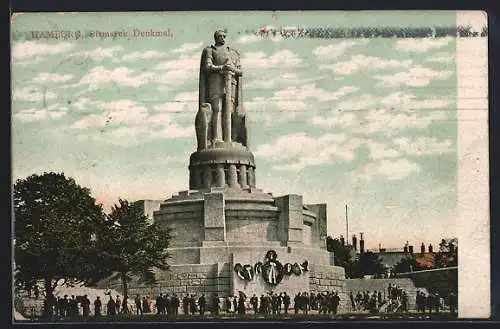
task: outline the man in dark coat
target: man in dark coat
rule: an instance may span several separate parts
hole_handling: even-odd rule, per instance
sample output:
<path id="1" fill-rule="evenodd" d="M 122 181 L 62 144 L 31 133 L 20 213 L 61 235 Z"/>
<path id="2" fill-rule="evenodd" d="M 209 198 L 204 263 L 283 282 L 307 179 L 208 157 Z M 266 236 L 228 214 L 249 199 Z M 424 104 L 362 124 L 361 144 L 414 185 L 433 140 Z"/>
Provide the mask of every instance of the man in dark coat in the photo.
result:
<path id="1" fill-rule="evenodd" d="M 258 314 L 258 299 L 256 295 L 255 294 L 251 297 L 250 301 L 250 305 L 251 304 L 254 311 L 254 314 Z"/>
<path id="2" fill-rule="evenodd" d="M 99 316 L 101 315 L 102 303 L 99 296 L 97 296 L 95 301 L 94 302 L 94 314 L 95 316 Z"/>
<path id="3" fill-rule="evenodd" d="M 206 299 L 204 294 L 202 294 L 202 295 L 198 300 L 199 312 L 201 316 L 204 316 L 206 307 Z"/>
<path id="4" fill-rule="evenodd" d="M 189 315 L 189 304 L 190 302 L 189 297 L 190 296 L 186 295 L 183 298 L 182 303 L 183 301 L 183 314 L 185 315 Z"/>
<path id="5" fill-rule="evenodd" d="M 82 305 L 83 314 L 84 318 L 88 318 L 90 314 L 90 304 L 91 304 L 90 300 L 89 300 L 87 295 L 84 295 L 84 297 L 81 303 Z"/>
<path id="6" fill-rule="evenodd" d="M 143 315 L 143 312 L 141 300 L 140 296 L 137 294 L 135 299 L 134 300 L 136 308 L 136 314 L 139 315 Z"/>
<path id="7" fill-rule="evenodd" d="M 218 315 L 219 313 L 220 306 L 220 302 L 219 297 L 217 293 L 215 293 L 212 298 L 212 315 Z"/>
<path id="8" fill-rule="evenodd" d="M 107 315 L 116 315 L 116 306 L 114 301 L 111 295 L 109 295 L 109 300 L 107 304 Z"/>
<path id="9" fill-rule="evenodd" d="M 165 307 L 164 302 L 163 295 L 161 292 L 160 294 L 156 299 L 156 303 L 157 313 L 158 315 L 166 313 L 165 312 Z"/>
<path id="10" fill-rule="evenodd" d="M 283 302 L 284 310 L 285 314 L 288 314 L 288 310 L 291 302 L 290 297 L 286 292 L 284 292 L 283 297 Z"/>
<path id="11" fill-rule="evenodd" d="M 189 305 L 191 314 L 194 315 L 196 314 L 197 308 L 195 296 L 192 293 L 189 300 Z"/>

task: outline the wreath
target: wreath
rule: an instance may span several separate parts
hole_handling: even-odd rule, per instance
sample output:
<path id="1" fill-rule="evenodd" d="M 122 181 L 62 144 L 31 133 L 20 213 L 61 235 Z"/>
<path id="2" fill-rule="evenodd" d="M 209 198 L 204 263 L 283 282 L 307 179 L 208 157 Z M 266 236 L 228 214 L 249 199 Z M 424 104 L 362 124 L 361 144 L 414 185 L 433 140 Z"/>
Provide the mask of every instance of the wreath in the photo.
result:
<path id="1" fill-rule="evenodd" d="M 302 273 L 302 269 L 298 263 L 294 263 L 292 266 L 292 273 L 296 275 L 301 275 Z"/>
<path id="2" fill-rule="evenodd" d="M 254 267 L 254 270 L 255 274 L 261 274 L 262 272 L 262 267 L 263 263 L 261 262 L 257 262 Z"/>
<path id="3" fill-rule="evenodd" d="M 287 262 L 284 266 L 283 270 L 285 275 L 291 275 L 292 273 L 292 264 L 288 263 Z"/>

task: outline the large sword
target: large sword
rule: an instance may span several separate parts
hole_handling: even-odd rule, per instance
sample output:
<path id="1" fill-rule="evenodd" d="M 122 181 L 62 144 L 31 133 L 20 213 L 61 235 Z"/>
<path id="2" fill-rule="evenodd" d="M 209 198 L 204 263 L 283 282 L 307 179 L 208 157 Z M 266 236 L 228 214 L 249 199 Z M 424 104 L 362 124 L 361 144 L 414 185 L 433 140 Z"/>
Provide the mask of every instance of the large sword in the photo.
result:
<path id="1" fill-rule="evenodd" d="M 233 107 L 232 100 L 232 94 L 231 96 L 232 88 L 232 84 L 231 86 L 233 72 L 229 71 L 224 74 L 225 82 L 225 105 L 223 108 L 222 118 L 223 136 L 223 142 L 231 142 L 231 123 L 232 105 Z"/>

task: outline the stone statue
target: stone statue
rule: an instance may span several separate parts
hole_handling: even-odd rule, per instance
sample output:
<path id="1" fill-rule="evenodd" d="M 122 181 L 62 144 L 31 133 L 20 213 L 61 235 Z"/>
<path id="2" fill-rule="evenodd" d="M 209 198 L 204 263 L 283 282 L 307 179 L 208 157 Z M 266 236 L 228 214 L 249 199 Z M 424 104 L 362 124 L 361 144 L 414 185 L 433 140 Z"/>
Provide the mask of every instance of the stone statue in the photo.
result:
<path id="1" fill-rule="evenodd" d="M 238 142 L 248 147 L 247 139 L 248 133 L 247 129 L 248 121 L 244 111 L 242 93 L 242 70 L 240 62 L 240 56 L 238 52 L 225 44 L 226 33 L 220 30 L 214 33 L 215 44 L 205 48 L 202 53 L 200 65 L 199 96 L 199 110 L 195 121 L 198 143 L 198 150 L 204 149 L 211 145 L 214 146 L 216 142 Z"/>

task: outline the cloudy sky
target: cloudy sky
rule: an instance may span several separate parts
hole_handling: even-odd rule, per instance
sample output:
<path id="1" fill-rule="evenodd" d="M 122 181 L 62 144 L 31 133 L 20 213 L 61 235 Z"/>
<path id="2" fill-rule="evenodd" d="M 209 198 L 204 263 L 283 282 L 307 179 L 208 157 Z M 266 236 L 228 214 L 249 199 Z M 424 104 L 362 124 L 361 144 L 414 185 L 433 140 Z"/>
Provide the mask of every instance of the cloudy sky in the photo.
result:
<path id="1" fill-rule="evenodd" d="M 344 207 L 348 203 L 350 234 L 364 232 L 367 248 L 402 246 L 407 240 L 418 246 L 422 242 L 437 244 L 440 238 L 455 235 L 457 180 L 457 135 L 455 38 L 417 39 L 263 39 L 243 32 L 266 26 L 345 27 L 380 26 L 455 26 L 456 15 L 451 12 L 402 14 L 354 12 L 324 13 L 163 13 L 25 14 L 13 19 L 12 30 L 17 37 L 12 41 L 13 92 L 12 135 L 14 180 L 45 171 L 63 172 L 91 190 L 93 195 L 107 208 L 121 197 L 129 199 L 164 199 L 188 187 L 188 156 L 196 149 L 194 118 L 197 109 L 199 60 L 202 48 L 212 43 L 213 31 L 227 28 L 229 43 L 243 55 L 245 107 L 251 120 L 251 150 L 255 153 L 257 186 L 277 196 L 292 193 L 303 195 L 305 203 L 327 202 L 330 234 L 345 234 Z M 56 29 L 77 31 L 128 31 L 127 38 L 33 39 L 25 37 L 27 31 Z M 173 37 L 133 37 L 133 29 L 172 30 Z"/>

